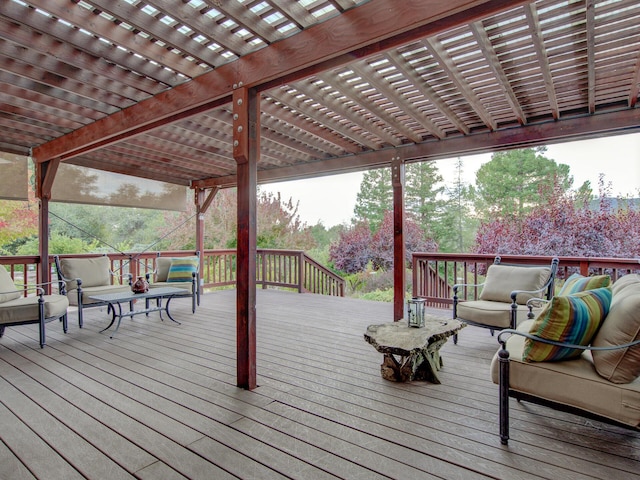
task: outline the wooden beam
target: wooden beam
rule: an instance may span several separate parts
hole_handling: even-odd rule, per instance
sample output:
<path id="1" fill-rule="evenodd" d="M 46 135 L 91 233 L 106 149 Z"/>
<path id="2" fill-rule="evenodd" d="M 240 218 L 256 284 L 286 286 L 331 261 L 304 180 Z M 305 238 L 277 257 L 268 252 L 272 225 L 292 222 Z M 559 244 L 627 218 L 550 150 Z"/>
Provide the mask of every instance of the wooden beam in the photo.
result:
<path id="1" fill-rule="evenodd" d="M 241 80 L 247 88 L 267 89 L 351 62 L 355 58 L 364 57 L 394 48 L 425 36 L 435 34 L 462 23 L 466 23 L 511 7 L 530 2 L 521 0 L 437 0 L 426 2 L 422 0 L 406 0 L 402 2 L 391 0 L 371 0 L 340 15 L 236 60 L 123 110 L 34 148 L 33 157 L 38 163 L 57 158 L 64 160 L 208 110 L 228 102 L 235 83 Z"/>
<path id="2" fill-rule="evenodd" d="M 394 229 L 393 248 L 394 252 L 393 256 L 394 298 L 394 321 L 398 321 L 404 319 L 404 301 L 406 286 L 406 280 L 405 267 L 406 269 L 404 230 L 405 220 L 404 195 L 405 177 L 405 165 L 403 161 L 400 157 L 393 157 L 391 161 L 392 184 L 393 194 L 393 215 Z"/>
<path id="3" fill-rule="evenodd" d="M 463 156 L 519 148 L 525 148 L 586 139 L 640 132 L 640 109 L 634 108 L 611 112 L 535 124 L 531 123 L 523 126 L 490 132 L 481 132 L 449 138 L 443 141 L 434 140 L 421 143 L 340 157 L 296 166 L 258 172 L 258 183 L 262 184 L 288 180 L 296 180 L 321 176 L 361 171 L 390 165 L 389 158 L 395 155 L 399 156 L 407 162 L 448 159 Z M 217 186 L 228 188 L 236 185 L 236 175 L 231 175 L 193 182 L 194 186 L 206 188 Z"/>
<path id="4" fill-rule="evenodd" d="M 36 176 L 37 180 L 36 185 L 36 196 L 39 198 L 44 198 L 51 199 L 51 191 L 60 162 L 60 159 L 55 159 L 40 165 L 42 166 L 36 169 Z"/>
<path id="5" fill-rule="evenodd" d="M 237 313 L 237 386 L 251 390 L 257 386 L 256 371 L 256 245 L 257 164 L 259 157 L 259 93 L 241 86 L 233 93 L 233 152 L 237 165 Z"/>

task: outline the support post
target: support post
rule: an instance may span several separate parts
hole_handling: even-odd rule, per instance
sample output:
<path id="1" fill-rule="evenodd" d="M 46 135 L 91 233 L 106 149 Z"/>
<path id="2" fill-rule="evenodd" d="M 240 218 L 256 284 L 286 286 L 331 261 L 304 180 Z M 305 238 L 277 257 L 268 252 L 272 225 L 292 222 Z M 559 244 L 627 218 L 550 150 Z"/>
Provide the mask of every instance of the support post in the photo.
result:
<path id="1" fill-rule="evenodd" d="M 204 216 L 220 188 L 214 187 L 207 197 L 205 193 L 205 189 L 196 186 L 194 197 L 197 215 L 196 224 L 196 251 L 200 252 L 199 259 L 199 265 L 200 279 L 203 279 L 204 267 L 204 233 L 205 229 Z M 197 285 L 198 290 L 200 295 L 202 292 L 202 285 Z"/>
<path id="2" fill-rule="evenodd" d="M 405 173 L 405 165 L 403 160 L 399 157 L 393 157 L 392 162 L 393 212 L 394 232 L 394 260 L 393 265 L 394 287 L 394 321 L 398 321 L 404 319 L 404 301 L 406 288 L 405 265 L 405 252 L 404 229 L 405 220 L 404 197 Z"/>
<path id="3" fill-rule="evenodd" d="M 36 195 L 39 201 L 38 229 L 39 241 L 39 252 L 40 266 L 38 273 L 37 282 L 42 284 L 47 294 L 51 294 L 51 277 L 49 265 L 49 203 L 53 183 L 60 161 L 58 160 L 51 160 L 51 161 L 39 163 L 35 161 L 36 169 Z"/>
<path id="4" fill-rule="evenodd" d="M 233 154 L 237 164 L 237 317 L 237 386 L 251 390 L 257 386 L 256 375 L 256 217 L 257 191 L 257 163 L 259 159 L 259 97 L 256 91 L 247 89 L 240 84 L 233 92 Z"/>

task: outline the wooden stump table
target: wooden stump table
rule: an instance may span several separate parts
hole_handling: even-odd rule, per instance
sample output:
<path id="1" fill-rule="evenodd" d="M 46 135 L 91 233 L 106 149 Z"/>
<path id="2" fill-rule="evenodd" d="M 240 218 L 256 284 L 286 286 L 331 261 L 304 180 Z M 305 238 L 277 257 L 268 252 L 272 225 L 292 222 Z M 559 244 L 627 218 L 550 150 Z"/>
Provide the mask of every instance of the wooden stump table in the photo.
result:
<path id="1" fill-rule="evenodd" d="M 384 354 L 383 362 L 381 366 L 381 374 L 384 379 L 399 382 L 405 382 L 415 380 L 426 380 L 437 384 L 441 383 L 437 374 L 443 364 L 439 351 L 449 338 L 466 325 L 459 321 L 448 318 L 425 315 L 425 326 L 420 328 L 410 327 L 403 321 L 368 326 L 364 337 L 367 342 L 375 347 L 377 351 Z"/>

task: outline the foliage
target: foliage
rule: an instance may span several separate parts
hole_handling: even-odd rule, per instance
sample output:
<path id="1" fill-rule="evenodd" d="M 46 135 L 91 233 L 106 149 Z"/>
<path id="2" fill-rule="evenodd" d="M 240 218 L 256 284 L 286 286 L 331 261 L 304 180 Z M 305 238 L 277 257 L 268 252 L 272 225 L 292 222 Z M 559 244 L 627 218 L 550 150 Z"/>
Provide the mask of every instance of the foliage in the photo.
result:
<path id="1" fill-rule="evenodd" d="M 365 293 L 360 297 L 364 300 L 376 301 L 389 303 L 393 302 L 394 296 L 394 292 L 392 288 L 391 289 L 381 290 L 377 290 Z"/>
<path id="2" fill-rule="evenodd" d="M 258 195 L 256 206 L 257 228 L 257 248 L 310 249 L 316 245 L 311 232 L 300 219 L 298 213 L 298 203 L 294 203 L 291 198 L 285 201 L 277 194 L 263 192 Z M 205 215 L 205 249 L 228 248 L 235 248 L 237 244 L 237 190 L 233 188 L 218 191 Z M 169 249 L 195 249 L 195 206 L 191 204 L 186 212 L 177 215 L 172 212 L 165 212 L 165 224 L 160 233 L 169 237 Z"/>
<path id="3" fill-rule="evenodd" d="M 364 270 L 371 258 L 371 246 L 372 234 L 368 223 L 365 221 L 357 224 L 351 228 L 345 230 L 340 233 L 338 241 L 330 246 L 329 257 L 337 269 L 343 272 L 350 273 L 355 273 Z"/>
<path id="4" fill-rule="evenodd" d="M 29 191 L 30 200 L 26 202 L 20 201 L 0 201 L 0 246 L 5 246 L 25 237 L 29 237 L 38 233 L 38 207 L 32 191 Z"/>
<path id="5" fill-rule="evenodd" d="M 599 205 L 597 209 L 592 209 L 577 194 L 563 193 L 562 187 L 555 187 L 555 194 L 546 196 L 548 202 L 540 208 L 530 212 L 522 219 L 513 218 L 499 219 L 482 223 L 478 231 L 476 252 L 481 253 L 504 254 L 541 255 L 635 258 L 640 250 L 640 212 L 631 208 L 624 202 L 618 202 L 623 208 L 613 209 L 601 180 Z"/>
<path id="6" fill-rule="evenodd" d="M 472 213 L 472 199 L 470 187 L 462 180 L 463 166 L 463 160 L 458 158 L 456 165 L 457 174 L 453 184 L 445 187 L 446 199 L 443 203 L 441 216 L 433 228 L 434 236 L 441 252 L 468 252 L 473 245 L 478 224 L 477 218 Z"/>
<path id="7" fill-rule="evenodd" d="M 572 186 L 573 178 L 569 173 L 569 166 L 565 164 L 558 164 L 553 160 L 544 156 L 545 147 L 539 147 L 493 153 L 491 160 L 481 166 L 476 175 L 475 204 L 476 211 L 485 219 L 498 217 L 503 218 L 521 218 L 537 206 L 544 203 L 547 199 L 541 197 L 541 192 L 551 193 L 554 184 L 559 186 L 561 192 L 566 192 Z"/>
<path id="8" fill-rule="evenodd" d="M 371 260 L 375 269 L 387 270 L 392 268 L 393 264 L 394 244 L 394 217 L 392 211 L 387 211 L 381 224 L 377 232 L 373 235 L 371 249 L 372 249 Z M 435 241 L 426 238 L 423 232 L 408 214 L 404 223 L 405 259 L 408 265 L 410 264 L 413 252 L 437 251 L 438 247 Z"/>
<path id="9" fill-rule="evenodd" d="M 418 162 L 406 166 L 405 194 L 405 209 L 423 229 L 426 234 L 433 232 L 435 227 L 438 223 L 442 210 L 443 202 L 438 198 L 444 190 L 443 182 L 443 178 L 440 174 L 434 162 Z"/>
<path id="10" fill-rule="evenodd" d="M 50 203 L 50 231 L 71 238 L 78 238 L 89 244 L 96 243 L 97 247 L 104 251 L 126 251 L 134 246 L 145 248 L 158 240 L 157 230 L 163 220 L 163 212 L 158 210 L 94 205 L 84 205 L 61 203 Z"/>
<path id="11" fill-rule="evenodd" d="M 95 252 L 97 247 L 97 242 L 88 243 L 79 238 L 73 238 L 57 233 L 52 233 L 49 240 L 49 254 L 64 254 L 87 253 Z M 39 252 L 39 240 L 37 236 L 29 239 L 16 251 L 16 255 L 37 255 Z"/>
<path id="12" fill-rule="evenodd" d="M 330 259 L 338 270 L 348 273 L 353 273 L 364 270 L 370 261 L 375 270 L 389 270 L 393 264 L 394 223 L 393 212 L 387 211 L 384 216 L 382 224 L 372 236 L 367 222 L 360 223 L 342 232 L 338 241 L 330 247 Z M 405 249 L 405 259 L 409 262 L 414 251 L 437 251 L 437 245 L 433 240 L 425 238 L 424 233 L 412 219 L 407 217 L 404 223 Z"/>
<path id="13" fill-rule="evenodd" d="M 393 205 L 393 190 L 391 180 L 391 169 L 387 167 L 372 170 L 365 172 L 357 196 L 354 210 L 355 222 L 360 223 L 365 221 L 369 224 L 371 231 L 375 231 L 382 222 L 386 211 L 392 209 Z"/>

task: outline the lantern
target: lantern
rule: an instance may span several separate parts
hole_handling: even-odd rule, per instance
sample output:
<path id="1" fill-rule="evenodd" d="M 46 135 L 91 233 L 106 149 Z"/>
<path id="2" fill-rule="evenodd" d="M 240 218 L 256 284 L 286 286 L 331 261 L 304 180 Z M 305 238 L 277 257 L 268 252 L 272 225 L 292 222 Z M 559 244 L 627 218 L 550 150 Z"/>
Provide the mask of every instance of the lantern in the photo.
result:
<path id="1" fill-rule="evenodd" d="M 425 299 L 414 297 L 408 300 L 408 327 L 424 327 L 425 323 Z"/>

